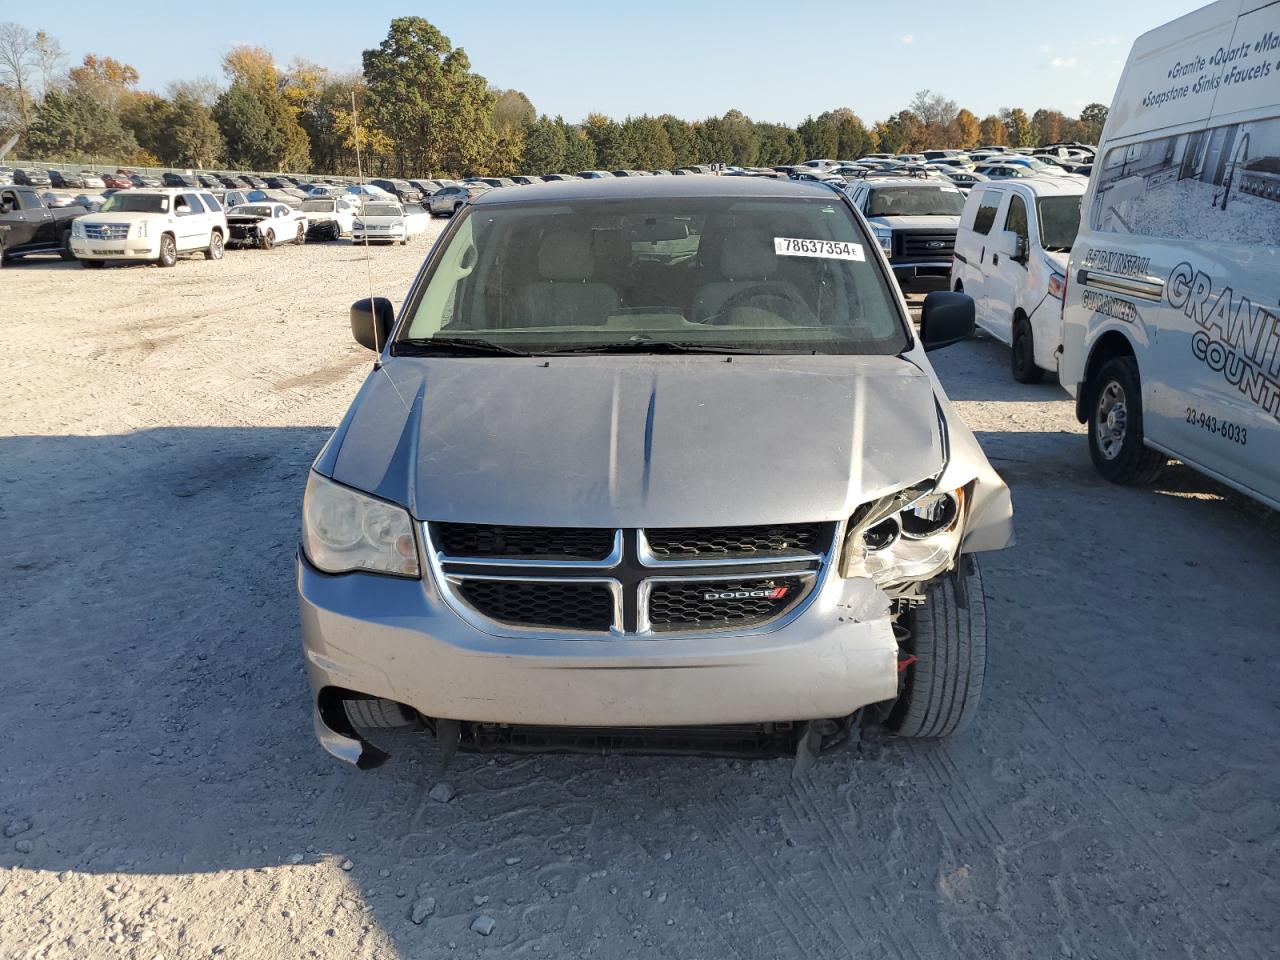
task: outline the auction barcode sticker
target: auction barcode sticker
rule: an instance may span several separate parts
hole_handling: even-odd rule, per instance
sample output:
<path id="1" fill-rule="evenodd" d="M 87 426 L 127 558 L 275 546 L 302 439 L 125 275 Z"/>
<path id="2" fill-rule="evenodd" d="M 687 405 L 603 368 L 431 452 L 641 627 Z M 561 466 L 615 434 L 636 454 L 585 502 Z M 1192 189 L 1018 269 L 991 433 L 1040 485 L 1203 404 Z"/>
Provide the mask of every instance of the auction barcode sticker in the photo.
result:
<path id="1" fill-rule="evenodd" d="M 865 254 L 862 246 L 856 243 L 835 241 L 774 237 L 775 254 L 781 256 L 798 256 L 848 260 L 865 262 Z"/>

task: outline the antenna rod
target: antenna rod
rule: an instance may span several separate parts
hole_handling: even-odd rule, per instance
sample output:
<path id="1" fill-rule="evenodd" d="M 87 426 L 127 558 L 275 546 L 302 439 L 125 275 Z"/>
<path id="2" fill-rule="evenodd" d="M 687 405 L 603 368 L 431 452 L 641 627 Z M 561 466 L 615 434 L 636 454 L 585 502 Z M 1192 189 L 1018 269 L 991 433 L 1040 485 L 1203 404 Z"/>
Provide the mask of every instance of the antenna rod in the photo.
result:
<path id="1" fill-rule="evenodd" d="M 363 219 L 365 200 L 365 185 L 363 175 L 360 148 L 361 137 L 356 106 L 355 90 L 351 90 L 352 118 L 357 164 L 358 177 L 360 188 L 360 214 Z M 373 298 L 373 284 L 371 268 L 371 259 L 369 247 L 369 233 L 367 223 L 364 232 L 364 245 L 370 305 L 370 311 L 375 312 Z M 375 345 L 375 350 L 380 353 L 382 346 L 377 340 L 378 328 L 375 315 L 374 331 Z"/>

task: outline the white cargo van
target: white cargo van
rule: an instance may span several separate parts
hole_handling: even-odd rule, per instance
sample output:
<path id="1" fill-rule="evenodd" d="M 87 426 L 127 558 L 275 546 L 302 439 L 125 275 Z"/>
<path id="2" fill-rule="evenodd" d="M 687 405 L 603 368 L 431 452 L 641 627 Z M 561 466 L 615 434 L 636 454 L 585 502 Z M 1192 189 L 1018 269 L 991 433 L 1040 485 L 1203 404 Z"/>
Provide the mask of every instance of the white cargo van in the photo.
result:
<path id="1" fill-rule="evenodd" d="M 1280 0 L 1221 0 L 1139 37 L 1130 54 L 1103 135 L 1069 263 L 1060 379 L 1077 400 L 1077 417 L 1087 423 L 1091 456 L 1099 472 L 1116 483 L 1148 483 L 1173 456 L 1272 507 L 1280 510 Z"/>
<path id="2" fill-rule="evenodd" d="M 961 217 L 951 271 L 951 289 L 968 294 L 976 303 L 976 325 L 1011 348 L 1011 373 L 1016 381 L 1037 383 L 1045 372 L 1056 373 L 1061 337 L 1062 298 L 1066 283 L 1067 259 L 1078 229 L 1085 180 L 1076 178 L 1029 177 L 979 184 L 970 192 Z"/>

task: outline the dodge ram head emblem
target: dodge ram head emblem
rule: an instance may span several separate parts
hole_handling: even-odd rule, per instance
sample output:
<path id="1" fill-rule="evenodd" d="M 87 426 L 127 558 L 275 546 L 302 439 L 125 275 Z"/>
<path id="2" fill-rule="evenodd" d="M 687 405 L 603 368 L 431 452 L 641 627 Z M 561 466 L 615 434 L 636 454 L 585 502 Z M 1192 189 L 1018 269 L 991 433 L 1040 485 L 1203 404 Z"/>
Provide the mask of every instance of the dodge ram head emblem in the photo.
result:
<path id="1" fill-rule="evenodd" d="M 757 589 L 745 589 L 741 590 L 708 592 L 704 594 L 703 601 L 757 599 L 768 599 L 779 600 L 785 597 L 789 591 L 789 587 L 769 587 Z"/>

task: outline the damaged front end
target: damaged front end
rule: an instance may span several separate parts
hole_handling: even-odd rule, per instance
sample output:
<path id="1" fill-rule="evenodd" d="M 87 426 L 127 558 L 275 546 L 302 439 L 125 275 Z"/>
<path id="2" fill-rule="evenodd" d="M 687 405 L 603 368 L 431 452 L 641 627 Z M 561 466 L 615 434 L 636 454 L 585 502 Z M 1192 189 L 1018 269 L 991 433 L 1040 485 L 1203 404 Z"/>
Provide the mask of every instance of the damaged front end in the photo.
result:
<path id="1" fill-rule="evenodd" d="M 262 235 L 260 231 L 261 225 L 266 218 L 237 215 L 228 215 L 227 219 L 229 235 L 226 246 L 243 247 L 256 247 L 261 245 Z"/>

